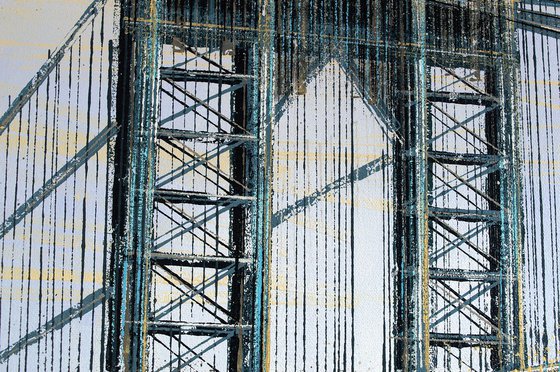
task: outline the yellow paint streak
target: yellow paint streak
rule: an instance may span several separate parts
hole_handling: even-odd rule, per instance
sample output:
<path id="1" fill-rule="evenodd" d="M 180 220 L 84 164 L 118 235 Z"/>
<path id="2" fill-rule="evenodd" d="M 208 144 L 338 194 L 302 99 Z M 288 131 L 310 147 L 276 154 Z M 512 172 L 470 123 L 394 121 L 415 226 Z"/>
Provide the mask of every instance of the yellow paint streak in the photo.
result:
<path id="1" fill-rule="evenodd" d="M 49 281 L 64 282 L 80 282 L 81 278 L 81 273 L 77 270 L 57 268 L 44 268 L 42 271 L 36 268 L 28 269 L 24 269 L 20 267 L 15 267 L 13 268 L 5 268 L 0 274 L 0 280 L 5 281 L 22 281 L 20 280 L 29 281 L 27 280 L 45 282 Z M 93 283 L 97 285 L 102 285 L 102 277 L 103 273 L 100 271 L 96 273 L 90 272 L 84 272 L 84 283 Z"/>
<path id="2" fill-rule="evenodd" d="M 275 154 L 276 157 L 281 160 L 296 160 L 309 162 L 317 160 L 325 161 L 326 160 L 341 160 L 345 159 L 345 154 L 341 152 L 322 152 L 314 153 L 316 152 L 288 151 L 277 151 Z M 369 153 L 360 153 L 354 154 L 355 160 L 359 160 L 372 161 L 380 158 L 380 152 L 375 153 L 371 152 Z M 385 149 L 385 144 L 380 144 L 378 145 L 372 145 L 372 147 L 377 147 L 381 149 Z"/>
<path id="3" fill-rule="evenodd" d="M 518 342 L 519 348 L 519 352 L 520 368 L 525 369 L 526 365 L 525 361 L 526 357 L 525 352 L 525 337 L 523 303 L 523 279 L 522 264 L 523 263 L 519 262 L 517 266 L 517 284 L 518 292 L 517 296 L 518 300 L 518 330 L 519 338 Z M 520 262 L 522 258 L 522 247 L 521 243 L 517 243 L 517 256 Z M 521 190 L 520 185 L 518 185 L 518 190 Z"/>
<path id="4" fill-rule="evenodd" d="M 560 110 L 560 104 L 556 103 L 539 101 L 531 100 L 521 100 L 522 103 L 538 106 L 551 108 L 556 110 Z"/>
<path id="5" fill-rule="evenodd" d="M 430 354 L 429 341 L 430 336 L 429 334 L 430 314 L 428 278 L 429 278 L 429 234 L 427 233 L 429 230 L 428 220 L 429 218 L 428 211 L 426 211 L 423 217 L 424 225 L 424 229 L 423 256 L 423 264 L 422 268 L 423 274 L 422 286 L 423 288 L 422 311 L 423 320 L 424 326 L 423 330 L 424 334 L 423 336 L 424 340 L 424 350 L 425 370 L 428 371 L 429 369 Z M 425 202 L 427 206 L 427 200 Z"/>

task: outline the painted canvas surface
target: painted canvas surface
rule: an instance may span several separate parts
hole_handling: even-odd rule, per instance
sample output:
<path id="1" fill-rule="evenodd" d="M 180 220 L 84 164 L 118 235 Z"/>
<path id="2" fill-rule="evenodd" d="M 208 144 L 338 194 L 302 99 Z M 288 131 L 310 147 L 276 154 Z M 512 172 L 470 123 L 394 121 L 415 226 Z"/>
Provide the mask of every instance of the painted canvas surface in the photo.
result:
<path id="1" fill-rule="evenodd" d="M 0 8 L 0 371 L 29 371 L 556 371 L 560 362 L 560 267 L 556 157 L 560 132 L 560 2 L 553 0 L 68 0 L 35 1 L 2 0 Z"/>

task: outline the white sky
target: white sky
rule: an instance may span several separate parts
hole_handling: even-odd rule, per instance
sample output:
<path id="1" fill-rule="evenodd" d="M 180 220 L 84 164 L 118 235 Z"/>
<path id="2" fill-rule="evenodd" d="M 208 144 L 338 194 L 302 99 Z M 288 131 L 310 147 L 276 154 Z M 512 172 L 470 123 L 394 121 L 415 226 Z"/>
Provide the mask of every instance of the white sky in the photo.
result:
<path id="1" fill-rule="evenodd" d="M 0 0 L 0 111 L 4 112 L 8 105 L 8 94 L 14 98 L 37 71 L 47 58 L 49 49 L 54 50 L 62 41 L 73 25 L 91 2 L 91 0 Z"/>

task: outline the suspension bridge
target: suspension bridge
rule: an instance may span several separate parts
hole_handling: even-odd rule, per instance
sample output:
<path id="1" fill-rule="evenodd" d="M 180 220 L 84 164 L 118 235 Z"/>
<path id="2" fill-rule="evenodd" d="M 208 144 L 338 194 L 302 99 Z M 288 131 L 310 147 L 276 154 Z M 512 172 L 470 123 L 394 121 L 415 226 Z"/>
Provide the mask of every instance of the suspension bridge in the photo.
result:
<path id="1" fill-rule="evenodd" d="M 556 157 L 560 115 L 560 2 L 553 0 L 94 0 L 0 118 L 0 292 L 0 370 L 214 371 L 526 371 L 557 370 L 560 362 L 560 267 Z"/>

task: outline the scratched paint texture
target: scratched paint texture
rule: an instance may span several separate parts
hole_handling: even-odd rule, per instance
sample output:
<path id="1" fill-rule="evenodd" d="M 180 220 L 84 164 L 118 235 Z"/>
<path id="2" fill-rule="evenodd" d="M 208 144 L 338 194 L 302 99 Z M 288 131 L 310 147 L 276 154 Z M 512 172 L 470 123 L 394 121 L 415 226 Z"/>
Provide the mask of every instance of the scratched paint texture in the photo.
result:
<path id="1" fill-rule="evenodd" d="M 259 370 L 281 371 L 480 370 L 556 370 L 560 356 L 560 263 L 558 227 L 558 143 L 560 112 L 560 32 L 516 21 L 510 1 L 244 1 L 161 1 L 157 22 L 149 19 L 156 8 L 142 9 L 134 23 L 119 19 L 110 0 L 92 16 L 11 119 L 0 124 L 0 370 L 110 370 L 118 365 L 145 366 L 149 370 Z M 3 1 L 0 5 L 0 112 L 4 112 L 92 2 L 84 0 Z M 114 183 L 120 173 L 114 162 L 134 160 L 118 155 L 123 119 L 139 125 L 138 112 L 148 113 L 143 119 L 149 130 L 129 130 L 131 141 L 147 137 L 129 174 L 146 176 L 123 192 L 144 194 L 148 201 L 120 234 Z M 143 39 L 145 47 L 162 43 L 155 62 L 142 57 L 156 51 L 146 47 L 123 67 L 118 65 L 119 25 L 155 28 L 164 39 Z M 118 81 L 129 66 L 138 74 L 132 78 L 135 110 L 119 118 Z M 144 238 L 132 238 L 127 247 L 150 247 L 127 257 L 140 266 L 115 265 L 120 239 L 131 231 Z M 560 18 L 560 7 L 529 0 L 520 5 L 528 19 L 544 12 Z M 141 284 L 128 285 L 143 264 L 151 268 Z M 112 344 L 137 346 L 138 356 L 125 347 L 113 351 Z M 115 293 L 122 293 L 123 302 L 107 301 Z M 148 68 L 161 63 L 161 76 Z M 420 48 L 426 28 L 428 48 Z M 146 152 L 155 158 L 141 163 Z"/>

